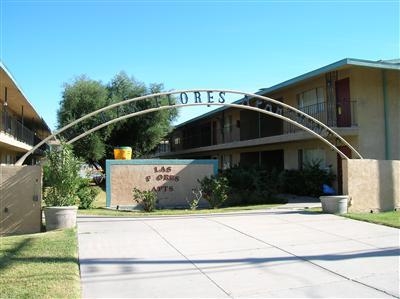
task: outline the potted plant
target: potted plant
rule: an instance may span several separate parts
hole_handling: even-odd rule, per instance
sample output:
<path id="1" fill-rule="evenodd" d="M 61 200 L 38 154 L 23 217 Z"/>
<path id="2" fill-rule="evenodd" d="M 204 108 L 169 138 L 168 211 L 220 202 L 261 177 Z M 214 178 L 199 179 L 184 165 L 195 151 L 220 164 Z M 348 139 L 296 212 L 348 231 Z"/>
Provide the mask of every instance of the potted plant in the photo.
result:
<path id="1" fill-rule="evenodd" d="M 82 180 L 79 175 L 79 171 L 81 163 L 75 156 L 72 150 L 72 146 L 61 142 L 60 146 L 53 146 L 50 150 L 46 152 L 46 160 L 43 167 L 43 182 L 44 187 L 43 198 L 46 206 L 44 210 L 46 226 L 46 230 L 50 230 L 75 227 L 76 223 L 76 217 L 79 199 L 77 194 Z"/>

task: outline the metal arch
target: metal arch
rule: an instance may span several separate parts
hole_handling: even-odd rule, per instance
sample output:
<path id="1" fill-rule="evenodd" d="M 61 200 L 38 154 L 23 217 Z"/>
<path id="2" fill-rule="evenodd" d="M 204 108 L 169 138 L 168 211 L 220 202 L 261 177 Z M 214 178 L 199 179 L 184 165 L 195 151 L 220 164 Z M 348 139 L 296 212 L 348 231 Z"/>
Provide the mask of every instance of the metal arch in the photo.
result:
<path id="1" fill-rule="evenodd" d="M 273 99 L 255 94 L 233 90 L 215 89 L 192 89 L 188 90 L 183 90 L 173 91 L 151 94 L 130 99 L 109 105 L 85 115 L 80 118 L 57 130 L 37 144 L 29 151 L 22 156 L 14 165 L 22 165 L 26 158 L 42 145 L 64 131 L 84 120 L 105 111 L 130 103 L 146 99 L 172 95 L 177 94 L 200 92 L 209 92 L 234 94 L 243 95 L 251 98 L 255 98 L 270 102 L 286 108 L 310 120 L 323 128 L 342 142 L 354 152 L 358 157 L 362 159 L 362 156 L 342 137 L 323 123 L 303 112 L 291 106 Z M 165 109 L 170 109 L 175 107 L 194 106 L 202 106 L 206 105 L 235 107 L 243 109 L 253 110 L 279 118 L 289 122 L 297 126 L 314 135 L 340 154 L 344 158 L 348 159 L 346 155 L 345 155 L 326 139 L 308 128 L 290 119 L 279 114 L 275 113 L 255 107 L 246 105 L 222 103 L 210 103 L 177 104 L 157 107 L 129 114 L 131 117 L 138 115 Z M 109 124 L 109 121 L 90 130 L 78 136 L 81 138 L 94 131 L 93 129 L 99 129 Z M 127 115 L 114 119 L 111 123 L 127 118 Z M 78 140 L 75 136 L 69 143 Z"/>
<path id="2" fill-rule="evenodd" d="M 276 117 L 284 120 L 295 125 L 304 130 L 317 137 L 335 151 L 343 158 L 349 160 L 349 158 L 345 155 L 334 145 L 317 133 L 310 129 L 300 124 L 295 121 L 278 114 L 265 110 L 256 107 L 240 105 L 241 104 L 217 103 L 193 103 L 189 104 L 177 104 L 173 106 L 163 106 L 155 108 L 151 108 L 119 117 L 99 125 L 75 137 L 66 143 L 71 144 L 76 141 L 96 131 L 113 123 L 136 116 L 153 112 L 161 110 L 191 106 L 213 105 L 214 106 L 225 106 L 237 108 L 250 110 L 262 113 Z"/>

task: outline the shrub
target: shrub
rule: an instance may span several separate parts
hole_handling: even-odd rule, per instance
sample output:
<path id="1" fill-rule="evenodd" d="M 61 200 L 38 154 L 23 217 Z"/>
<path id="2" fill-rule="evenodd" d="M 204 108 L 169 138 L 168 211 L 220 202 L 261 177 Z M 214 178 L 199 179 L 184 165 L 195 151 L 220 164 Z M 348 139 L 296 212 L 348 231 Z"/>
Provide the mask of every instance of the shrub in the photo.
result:
<path id="1" fill-rule="evenodd" d="M 222 176 L 212 176 L 210 177 L 205 177 L 201 180 L 197 180 L 200 184 L 200 189 L 205 200 L 207 200 L 211 208 L 217 208 L 221 206 L 226 200 L 228 196 L 228 192 L 229 188 L 227 178 Z"/>
<path id="2" fill-rule="evenodd" d="M 273 195 L 277 193 L 278 175 L 275 171 L 269 171 L 253 167 L 247 168 L 238 166 L 224 171 L 224 174 L 228 180 L 230 188 L 230 194 L 227 203 L 230 205 L 241 205 L 252 204 L 271 203 L 275 202 Z"/>
<path id="3" fill-rule="evenodd" d="M 287 193 L 299 195 L 305 195 L 317 197 L 323 194 L 323 184 L 332 185 L 333 180 L 335 179 L 335 175 L 331 172 L 320 168 L 320 162 L 314 162 L 312 163 L 305 163 L 302 170 L 286 170 L 281 173 L 279 178 L 280 182 L 281 191 Z"/>
<path id="4" fill-rule="evenodd" d="M 279 177 L 279 181 L 280 191 L 286 193 L 300 195 L 304 195 L 305 191 L 306 191 L 304 187 L 304 181 L 305 181 L 303 173 L 299 170 L 285 170 L 280 173 Z"/>
<path id="5" fill-rule="evenodd" d="M 80 188 L 79 189 L 77 193 L 77 195 L 79 198 L 79 209 L 88 209 L 92 208 L 93 203 L 97 196 L 99 192 L 99 190 L 95 188 L 90 186 L 89 181 L 88 179 L 82 179 Z"/>
<path id="6" fill-rule="evenodd" d="M 149 190 L 140 190 L 135 187 L 134 187 L 132 191 L 133 195 L 133 200 L 142 206 L 144 211 L 148 212 L 152 212 L 155 209 L 157 201 L 157 194 L 155 191 Z"/>
<path id="7" fill-rule="evenodd" d="M 46 152 L 46 160 L 43 169 L 43 185 L 44 187 L 43 198 L 47 206 L 68 206 L 77 204 L 79 199 L 77 195 L 81 182 L 81 178 L 79 176 L 79 172 L 81 161 L 75 157 L 72 150 L 72 146 L 64 143 L 63 143 L 58 147 L 50 150 Z"/>
<path id="8" fill-rule="evenodd" d="M 187 200 L 188 204 L 189 204 L 189 208 L 192 210 L 197 210 L 199 203 L 202 198 L 202 190 L 200 189 L 192 189 L 192 194 L 195 196 L 190 199 L 192 200 Z"/>

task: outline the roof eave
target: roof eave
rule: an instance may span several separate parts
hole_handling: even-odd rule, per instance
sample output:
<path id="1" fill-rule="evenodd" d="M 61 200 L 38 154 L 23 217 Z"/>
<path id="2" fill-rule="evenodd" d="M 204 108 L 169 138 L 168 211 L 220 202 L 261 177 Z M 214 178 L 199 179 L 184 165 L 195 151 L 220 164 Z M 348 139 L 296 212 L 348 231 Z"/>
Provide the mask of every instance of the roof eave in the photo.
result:
<path id="1" fill-rule="evenodd" d="M 321 75 L 348 66 L 357 66 L 375 68 L 385 69 L 392 70 L 400 70 L 400 64 L 389 63 L 382 61 L 377 61 L 377 62 L 366 60 L 350 58 L 346 58 L 304 74 L 283 82 L 268 88 L 263 88 L 255 93 L 261 95 L 265 94 L 278 91 L 279 90 L 298 83 Z"/>
<path id="2" fill-rule="evenodd" d="M 14 77 L 1 60 L 0 63 L 0 68 L 3 69 L 6 74 L 11 80 L 12 82 L 19 91 L 28 105 L 29 105 L 32 110 L 36 115 L 38 120 L 41 120 L 46 128 L 51 132 L 51 131 L 48 125 L 44 120 L 39 114 L 33 105 L 28 99 L 28 98 L 25 94 L 22 89 L 18 84 Z"/>
<path id="3" fill-rule="evenodd" d="M 317 69 L 296 77 L 275 85 L 268 88 L 263 88 L 254 94 L 261 95 L 265 95 L 279 90 L 287 87 L 332 71 L 347 67 L 355 66 L 384 69 L 391 70 L 400 70 L 400 64 L 396 63 L 381 61 L 374 61 L 359 59 L 350 58 L 346 58 L 333 63 Z M 211 116 L 217 113 L 225 110 L 230 108 L 225 106 L 201 115 L 177 125 L 173 128 L 178 128 L 192 122 L 201 120 Z M 242 98 L 232 102 L 237 104 L 242 102 L 244 98 Z"/>

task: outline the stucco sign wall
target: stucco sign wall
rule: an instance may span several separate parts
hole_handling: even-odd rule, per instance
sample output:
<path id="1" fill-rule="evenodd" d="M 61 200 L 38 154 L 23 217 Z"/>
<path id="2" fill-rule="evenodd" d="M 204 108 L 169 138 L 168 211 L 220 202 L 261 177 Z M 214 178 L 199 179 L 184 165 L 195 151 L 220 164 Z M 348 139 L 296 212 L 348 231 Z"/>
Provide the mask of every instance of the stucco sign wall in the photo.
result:
<path id="1" fill-rule="evenodd" d="M 193 199 L 192 189 L 198 187 L 198 180 L 217 173 L 218 160 L 171 160 L 149 159 L 136 159 L 134 160 L 106 160 L 106 170 L 107 178 L 106 182 L 107 202 L 107 207 L 124 206 L 136 206 L 132 196 L 132 189 L 135 187 L 141 190 L 152 190 L 157 192 L 159 207 L 163 208 L 172 207 L 181 207 L 188 206 L 187 200 Z"/>

